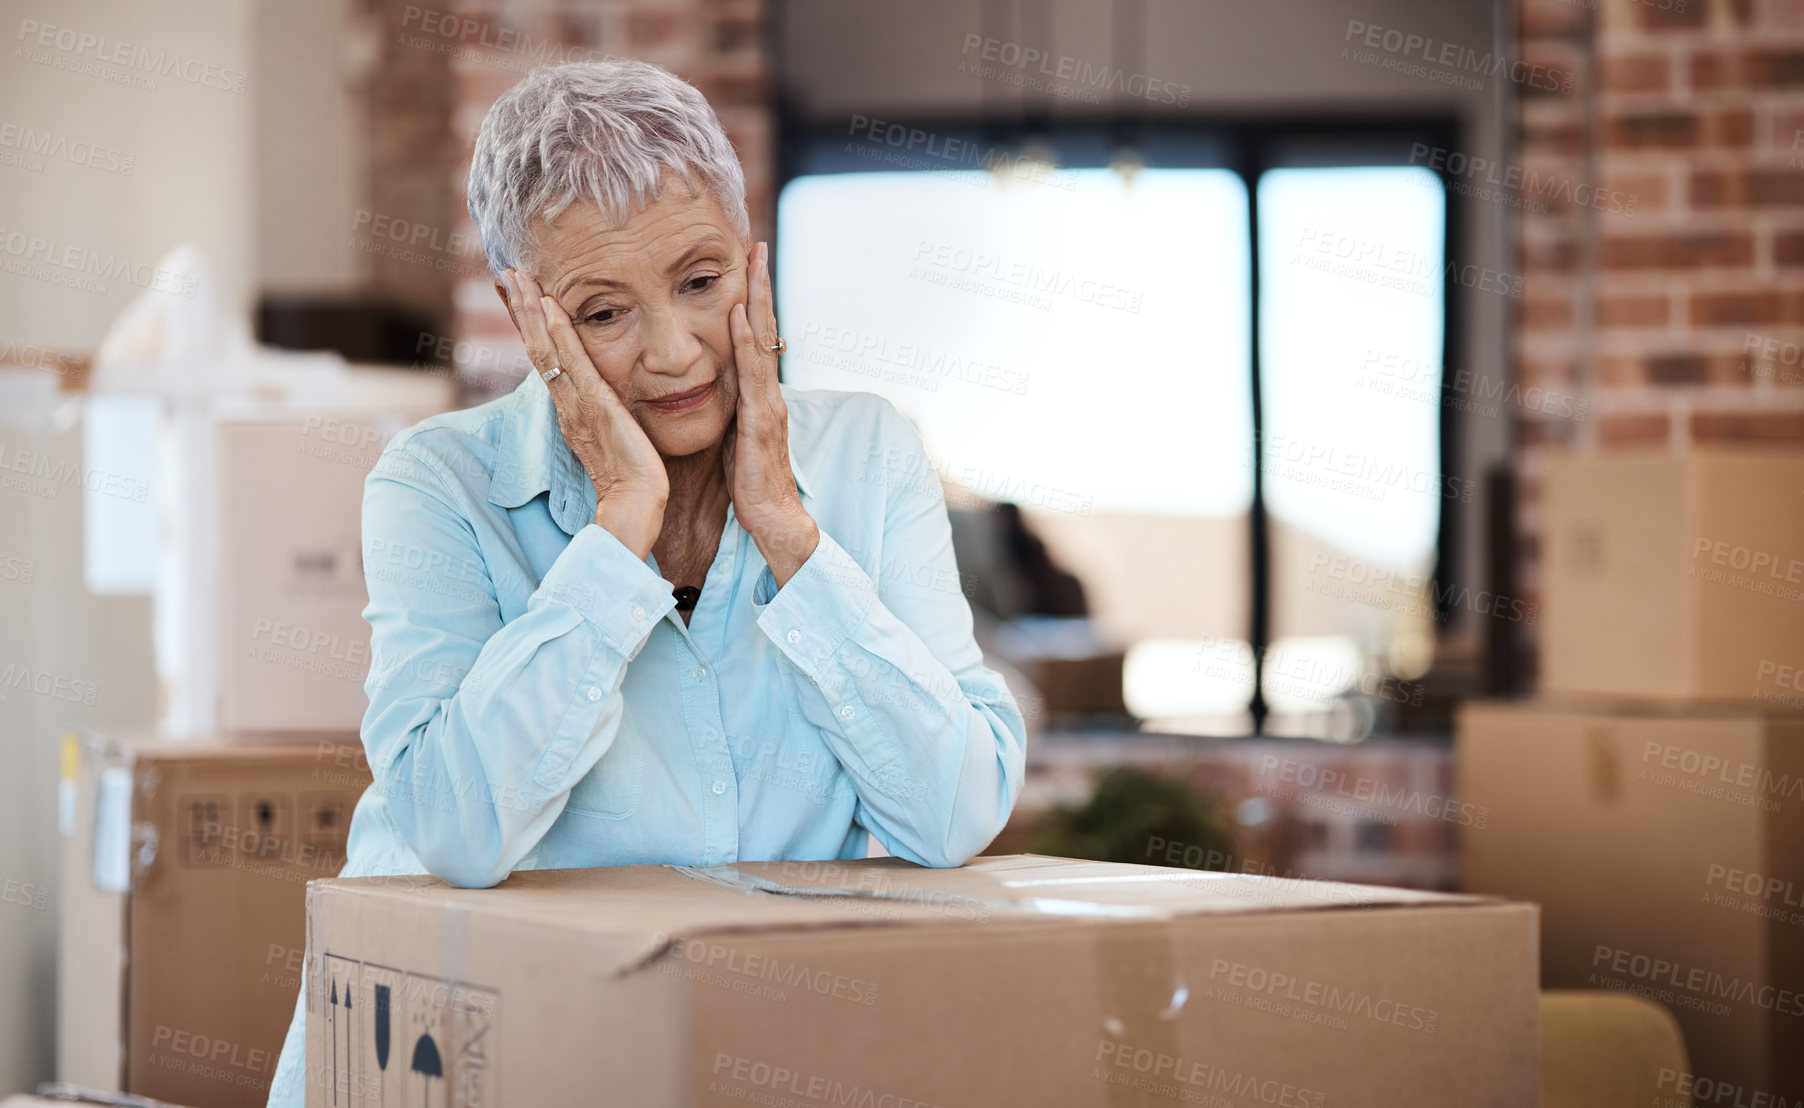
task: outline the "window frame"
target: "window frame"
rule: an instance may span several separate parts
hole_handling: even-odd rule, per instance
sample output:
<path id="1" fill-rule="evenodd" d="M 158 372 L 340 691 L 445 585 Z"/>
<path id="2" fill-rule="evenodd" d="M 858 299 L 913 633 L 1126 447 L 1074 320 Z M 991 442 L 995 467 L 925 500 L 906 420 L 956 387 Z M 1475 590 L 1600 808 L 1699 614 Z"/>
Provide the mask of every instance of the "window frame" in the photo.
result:
<path id="1" fill-rule="evenodd" d="M 1263 464 L 1263 356 L 1260 340 L 1261 287 L 1258 182 L 1266 170 L 1315 166 L 1409 166 L 1394 154 L 1419 142 L 1438 149 L 1463 149 L 1458 115 L 1402 113 L 1377 119 L 1301 113 L 1255 117 L 1074 117 L 905 114 L 873 109 L 868 116 L 931 135 L 974 142 L 983 150 L 1013 154 L 1034 143 L 1059 153 L 1059 168 L 1102 168 L 1113 152 L 1125 146 L 1136 150 L 1149 168 L 1224 168 L 1237 174 L 1246 190 L 1249 242 L 1251 419 L 1254 457 L 1252 499 L 1248 509 L 1249 567 L 1249 641 L 1253 652 L 1252 734 L 1263 734 L 1269 712 L 1263 694 L 1264 654 L 1271 645 L 1271 547 Z M 897 172 L 896 164 L 844 154 L 845 144 L 858 141 L 844 121 L 809 120 L 787 109 L 777 111 L 776 162 L 771 198 L 773 238 L 782 235 L 776 200 L 793 179 L 824 173 Z M 1467 291 L 1453 277 L 1456 266 L 1444 267 L 1438 458 L 1443 481 L 1468 486 L 1477 476 L 1463 471 L 1460 448 L 1467 418 L 1457 400 L 1458 352 L 1464 348 Z M 1452 606 L 1464 509 L 1458 498 L 1442 498 L 1437 521 L 1433 567 L 1436 639 L 1475 617 Z M 1468 255 L 1461 229 L 1467 219 L 1462 198 L 1445 169 L 1419 165 L 1434 172 L 1444 186 L 1444 257 L 1453 262 Z M 1178 160 L 1206 153 L 1211 160 Z M 946 169 L 977 168 L 948 163 Z"/>

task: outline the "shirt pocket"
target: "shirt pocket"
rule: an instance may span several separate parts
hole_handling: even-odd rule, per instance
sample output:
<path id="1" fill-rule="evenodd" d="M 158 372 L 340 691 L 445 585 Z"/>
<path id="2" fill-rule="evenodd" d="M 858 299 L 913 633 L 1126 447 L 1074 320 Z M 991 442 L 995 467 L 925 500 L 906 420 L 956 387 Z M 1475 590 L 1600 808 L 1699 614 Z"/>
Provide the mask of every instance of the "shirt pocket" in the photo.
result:
<path id="1" fill-rule="evenodd" d="M 593 818 L 618 820 L 632 816 L 639 806 L 643 787 L 645 751 L 645 739 L 630 719 L 622 719 L 613 744 L 600 760 L 572 789 L 565 810 Z"/>

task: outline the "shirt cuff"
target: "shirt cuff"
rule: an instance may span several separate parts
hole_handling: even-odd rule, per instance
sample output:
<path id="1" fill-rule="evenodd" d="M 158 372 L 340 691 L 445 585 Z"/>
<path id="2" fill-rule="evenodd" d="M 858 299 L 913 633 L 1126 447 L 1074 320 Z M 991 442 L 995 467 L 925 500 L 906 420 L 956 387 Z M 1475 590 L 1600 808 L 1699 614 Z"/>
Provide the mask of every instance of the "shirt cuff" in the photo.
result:
<path id="1" fill-rule="evenodd" d="M 864 622 L 877 599 L 877 586 L 854 559 L 821 528 L 816 549 L 786 584 L 779 589 L 757 618 L 759 626 L 802 673 L 818 683 L 825 668 L 847 638 Z"/>
<path id="2" fill-rule="evenodd" d="M 641 648 L 650 631 L 676 604 L 669 584 L 604 528 L 592 523 L 579 530 L 545 575 L 533 597 L 533 603 L 555 603 L 573 609 L 594 627 L 609 647 L 630 658 Z"/>

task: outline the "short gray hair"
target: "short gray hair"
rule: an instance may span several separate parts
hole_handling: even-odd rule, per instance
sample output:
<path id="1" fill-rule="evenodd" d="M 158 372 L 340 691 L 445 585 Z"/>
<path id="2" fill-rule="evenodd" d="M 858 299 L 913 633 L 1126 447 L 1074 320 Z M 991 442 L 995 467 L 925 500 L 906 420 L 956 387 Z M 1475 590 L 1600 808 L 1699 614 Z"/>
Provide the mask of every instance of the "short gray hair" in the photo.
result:
<path id="1" fill-rule="evenodd" d="M 477 138 L 467 186 L 467 208 L 480 233 L 490 267 L 496 273 L 520 267 L 523 254 L 540 246 L 534 223 L 542 219 L 549 223 L 578 199 L 592 199 L 609 222 L 618 225 L 656 200 L 661 174 L 667 170 L 686 181 L 692 190 L 712 194 L 744 243 L 750 240 L 743 168 L 710 105 L 696 89 L 660 66 L 632 60 L 579 61 L 537 68 L 501 96 L 488 111 Z"/>

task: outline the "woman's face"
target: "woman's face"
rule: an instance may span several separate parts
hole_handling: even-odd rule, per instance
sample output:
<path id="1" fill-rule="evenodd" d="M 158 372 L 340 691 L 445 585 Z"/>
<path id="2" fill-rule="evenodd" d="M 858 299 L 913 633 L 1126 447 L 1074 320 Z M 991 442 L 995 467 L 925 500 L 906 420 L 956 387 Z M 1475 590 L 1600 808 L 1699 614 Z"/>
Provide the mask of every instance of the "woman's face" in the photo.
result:
<path id="1" fill-rule="evenodd" d="M 659 453 L 669 458 L 690 455 L 719 443 L 736 408 L 738 389 L 728 320 L 731 307 L 747 299 L 747 253 L 716 200 L 705 194 L 693 198 L 680 179 L 664 189 L 656 201 L 618 227 L 610 227 L 593 202 L 575 204 L 559 215 L 555 227 L 542 227 L 540 251 L 526 262 L 542 287 L 571 317 L 575 330 L 602 379 L 614 389 Z"/>

